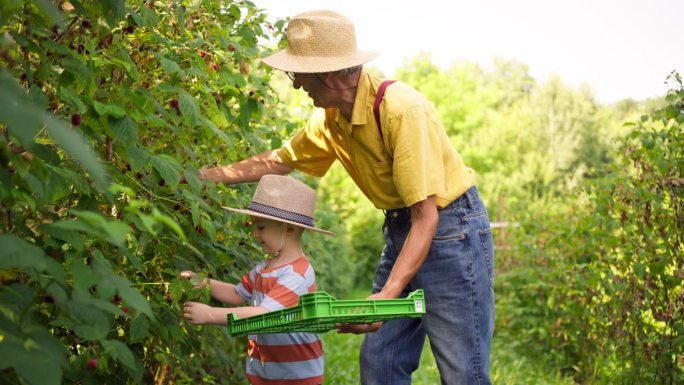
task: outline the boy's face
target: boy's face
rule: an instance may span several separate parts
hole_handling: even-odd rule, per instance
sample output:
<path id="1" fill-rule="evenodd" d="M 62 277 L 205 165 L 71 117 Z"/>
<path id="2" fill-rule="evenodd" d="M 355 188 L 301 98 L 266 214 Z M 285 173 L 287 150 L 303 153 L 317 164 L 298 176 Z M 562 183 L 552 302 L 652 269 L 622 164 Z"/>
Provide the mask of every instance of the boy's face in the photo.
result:
<path id="1" fill-rule="evenodd" d="M 286 231 L 287 227 L 285 223 L 258 217 L 251 217 L 252 227 L 252 235 L 259 243 L 264 252 L 271 255 L 279 251 L 282 247 L 283 233 Z"/>

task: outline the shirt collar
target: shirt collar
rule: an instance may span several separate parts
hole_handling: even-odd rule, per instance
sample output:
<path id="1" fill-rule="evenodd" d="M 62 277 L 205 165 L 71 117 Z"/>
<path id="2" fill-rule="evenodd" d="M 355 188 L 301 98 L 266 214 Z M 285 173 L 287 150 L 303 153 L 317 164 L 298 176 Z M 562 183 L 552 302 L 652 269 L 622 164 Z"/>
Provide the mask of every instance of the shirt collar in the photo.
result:
<path id="1" fill-rule="evenodd" d="M 351 122 L 349 122 L 349 129 L 355 125 L 364 125 L 368 123 L 368 110 L 369 106 L 367 105 L 368 99 L 374 84 L 373 78 L 366 70 L 362 68 L 357 87 L 355 99 L 351 118 Z M 336 109 L 335 120 L 340 126 L 342 121 L 346 122 L 346 119 L 342 115 L 340 111 Z"/>
<path id="2" fill-rule="evenodd" d="M 371 75 L 364 69 L 362 69 L 359 78 L 351 119 L 351 125 L 363 125 L 367 124 L 368 114 L 368 107 L 367 103 L 372 87 Z"/>

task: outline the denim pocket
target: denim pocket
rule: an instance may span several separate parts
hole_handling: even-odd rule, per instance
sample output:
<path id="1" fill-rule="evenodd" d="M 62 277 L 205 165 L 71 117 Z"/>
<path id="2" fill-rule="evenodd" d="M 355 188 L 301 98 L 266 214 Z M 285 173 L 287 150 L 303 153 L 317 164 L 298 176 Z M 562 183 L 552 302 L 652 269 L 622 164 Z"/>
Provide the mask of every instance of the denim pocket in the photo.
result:
<path id="1" fill-rule="evenodd" d="M 489 282 L 490 287 L 493 288 L 494 284 L 494 270 L 493 247 L 493 241 L 491 228 L 479 231 L 480 239 L 484 253 L 484 257 L 486 262 Z"/>

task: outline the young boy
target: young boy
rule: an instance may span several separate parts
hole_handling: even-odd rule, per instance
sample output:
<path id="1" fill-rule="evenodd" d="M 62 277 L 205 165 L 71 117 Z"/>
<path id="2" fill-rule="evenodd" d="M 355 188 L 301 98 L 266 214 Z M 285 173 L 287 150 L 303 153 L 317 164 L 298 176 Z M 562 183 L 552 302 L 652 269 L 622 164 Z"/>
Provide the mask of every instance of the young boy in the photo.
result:
<path id="1" fill-rule="evenodd" d="M 279 175 L 265 175 L 260 180 L 248 209 L 223 208 L 229 210 L 250 215 L 253 227 L 252 234 L 269 258 L 259 263 L 236 285 L 211 279 L 205 281 L 199 287 L 210 285 L 212 297 L 223 303 L 239 307 L 228 308 L 211 306 L 195 302 L 184 303 L 183 317 L 193 324 L 205 324 L 226 325 L 228 313 L 232 313 L 241 318 L 257 315 L 298 305 L 299 296 L 316 290 L 314 270 L 301 249 L 301 235 L 305 229 L 332 235 L 334 233 L 314 227 L 313 221 L 316 195 L 314 190 L 293 178 Z M 294 384 L 301 385 L 317 385 L 323 383 L 323 349 L 318 334 L 304 333 L 253 334 L 248 337 L 246 372 L 249 382 L 254 385 Z M 192 278 L 195 273 L 183 270 L 181 277 Z"/>

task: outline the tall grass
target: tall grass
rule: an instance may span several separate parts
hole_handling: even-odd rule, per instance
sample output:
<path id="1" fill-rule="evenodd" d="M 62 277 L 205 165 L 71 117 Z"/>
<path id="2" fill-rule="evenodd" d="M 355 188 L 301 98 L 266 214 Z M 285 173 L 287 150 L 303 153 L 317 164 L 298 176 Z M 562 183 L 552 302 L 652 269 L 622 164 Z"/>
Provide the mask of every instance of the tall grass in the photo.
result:
<path id="1" fill-rule="evenodd" d="M 551 366 L 546 364 L 544 359 L 539 357 L 529 357 L 518 353 L 513 347 L 514 336 L 507 335 L 505 330 L 495 332 L 491 357 L 490 372 L 492 383 L 496 385 L 574 385 L 572 378 L 564 377 Z M 363 335 L 340 334 L 332 331 L 322 335 L 325 354 L 325 385 L 354 385 L 359 384 L 359 351 L 363 339 Z M 413 373 L 412 385 L 440 385 L 439 373 L 429 346 L 429 341 L 426 341 L 421 358 L 419 369 Z M 363 298 L 363 293 L 356 292 L 350 296 L 356 298 Z"/>

